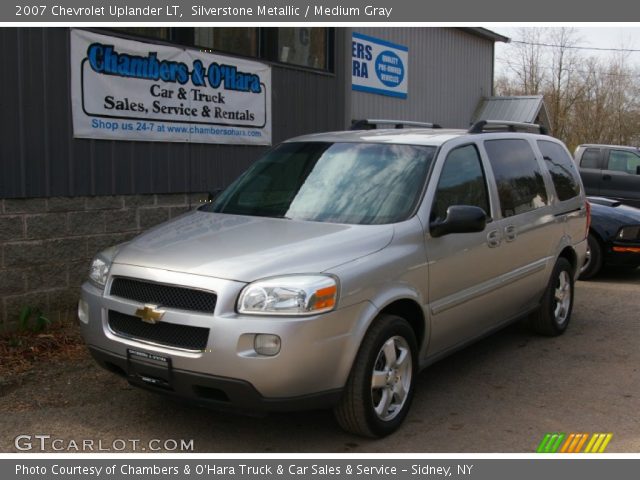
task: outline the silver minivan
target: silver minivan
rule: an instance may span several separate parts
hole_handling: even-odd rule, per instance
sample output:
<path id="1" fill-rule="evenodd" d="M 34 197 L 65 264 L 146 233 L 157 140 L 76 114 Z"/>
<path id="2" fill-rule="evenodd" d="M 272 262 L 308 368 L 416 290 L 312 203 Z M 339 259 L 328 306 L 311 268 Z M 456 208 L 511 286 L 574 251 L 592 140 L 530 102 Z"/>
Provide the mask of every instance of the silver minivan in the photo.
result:
<path id="1" fill-rule="evenodd" d="M 215 407 L 249 410 L 288 410 L 333 407 L 339 424 L 348 431 L 367 436 L 385 436 L 398 428 L 408 413 L 418 372 L 440 358 L 516 320 L 526 318 L 538 333 L 557 336 L 566 330 L 572 310 L 574 282 L 584 261 L 589 212 L 578 173 L 564 144 L 527 124 L 481 121 L 467 131 L 436 128 L 371 128 L 385 121 L 369 122 L 360 130 L 315 134 L 292 139 L 272 149 L 210 203 L 146 232 L 129 242 L 107 249 L 95 257 L 78 306 L 81 329 L 92 355 L 101 365 L 138 386 Z"/>

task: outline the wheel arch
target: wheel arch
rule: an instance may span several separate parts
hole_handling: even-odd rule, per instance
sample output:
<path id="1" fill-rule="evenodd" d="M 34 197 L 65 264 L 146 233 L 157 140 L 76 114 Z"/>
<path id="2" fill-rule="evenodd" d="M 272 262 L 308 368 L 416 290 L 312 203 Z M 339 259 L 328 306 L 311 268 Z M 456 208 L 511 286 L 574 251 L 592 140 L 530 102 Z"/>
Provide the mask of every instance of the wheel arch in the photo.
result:
<path id="1" fill-rule="evenodd" d="M 397 285 L 378 294 L 374 299 L 367 302 L 368 307 L 364 309 L 359 320 L 354 328 L 351 340 L 350 354 L 344 360 L 343 366 L 346 380 L 367 333 L 382 314 L 389 314 L 398 316 L 405 319 L 414 332 L 416 338 L 418 359 L 420 364 L 429 340 L 429 320 L 428 315 L 423 308 L 419 292 L 413 289 Z"/>
<path id="2" fill-rule="evenodd" d="M 604 252 L 604 248 L 606 244 L 605 238 L 605 234 L 601 232 L 592 225 L 589 230 L 589 234 L 592 234 L 597 240 L 600 244 L 600 245 L 603 249 L 603 254 Z"/>
<path id="3" fill-rule="evenodd" d="M 564 258 L 570 263 L 574 275 L 579 271 L 578 264 L 578 257 L 574 249 L 570 246 L 566 246 L 559 254 L 558 258 Z"/>
<path id="4" fill-rule="evenodd" d="M 381 314 L 390 314 L 398 316 L 407 321 L 414 332 L 419 351 L 424 343 L 427 330 L 426 325 L 426 318 L 423 310 L 419 303 L 414 299 L 410 298 L 399 298 L 389 303 L 378 312 Z"/>
<path id="5" fill-rule="evenodd" d="M 340 400 L 334 408 L 335 418 L 343 429 L 355 434 L 375 438 L 386 436 L 399 428 L 408 412 L 415 389 L 415 379 L 418 369 L 416 363 L 418 354 L 414 326 L 396 313 L 403 313 L 406 317 L 415 312 L 414 306 L 399 300 L 377 310 L 373 321 L 369 322 Z M 414 352 L 408 356 L 399 357 L 378 364 L 382 354 L 387 355 L 387 343 L 392 340 L 394 350 L 399 348 L 397 342 Z M 379 380 L 374 386 L 374 377 Z M 396 394 L 405 393 L 396 399 Z M 405 359 L 396 363 L 396 359 Z M 399 334 L 402 338 L 395 337 Z"/>

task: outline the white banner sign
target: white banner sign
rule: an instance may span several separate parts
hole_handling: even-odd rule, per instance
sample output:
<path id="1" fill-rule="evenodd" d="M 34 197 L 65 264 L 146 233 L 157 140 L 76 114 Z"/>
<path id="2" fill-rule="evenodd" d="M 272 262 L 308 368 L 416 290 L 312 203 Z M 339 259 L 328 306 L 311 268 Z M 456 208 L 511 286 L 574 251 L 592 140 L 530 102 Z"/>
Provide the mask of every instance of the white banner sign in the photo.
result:
<path id="1" fill-rule="evenodd" d="M 125 140 L 271 145 L 271 68 L 261 63 L 170 46 L 127 40 L 80 30 L 71 30 L 71 83 L 74 137 Z"/>
<path id="2" fill-rule="evenodd" d="M 404 46 L 395 44 L 384 40 L 353 32 L 352 37 L 352 90 L 403 98 L 407 98 L 408 86 L 408 48 Z"/>

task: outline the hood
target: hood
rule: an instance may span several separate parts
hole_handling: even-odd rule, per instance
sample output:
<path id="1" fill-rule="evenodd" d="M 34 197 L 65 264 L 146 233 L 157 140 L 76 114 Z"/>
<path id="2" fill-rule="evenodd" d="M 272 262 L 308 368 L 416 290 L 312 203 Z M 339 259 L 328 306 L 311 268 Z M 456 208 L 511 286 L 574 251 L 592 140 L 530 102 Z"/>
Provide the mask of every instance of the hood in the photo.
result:
<path id="1" fill-rule="evenodd" d="M 640 225 L 640 209 L 622 204 L 618 201 L 600 197 L 587 197 L 591 204 L 592 217 L 599 217 L 604 219 L 618 222 L 622 224 L 636 225 Z"/>
<path id="2" fill-rule="evenodd" d="M 392 225 L 349 225 L 300 221 L 276 218 L 241 216 L 195 211 L 147 231 L 122 247 L 114 259 L 115 263 L 148 267 L 246 282 L 282 274 L 323 272 L 332 267 L 368 255 L 385 247 L 393 238 L 394 229 Z"/>

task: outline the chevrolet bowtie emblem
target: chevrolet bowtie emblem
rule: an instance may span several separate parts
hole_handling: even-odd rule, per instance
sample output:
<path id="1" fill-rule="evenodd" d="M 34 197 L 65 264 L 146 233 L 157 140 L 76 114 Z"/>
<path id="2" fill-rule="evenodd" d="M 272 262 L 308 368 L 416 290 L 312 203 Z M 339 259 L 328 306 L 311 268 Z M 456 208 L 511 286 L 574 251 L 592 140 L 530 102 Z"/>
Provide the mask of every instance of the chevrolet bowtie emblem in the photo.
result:
<path id="1" fill-rule="evenodd" d="M 159 308 L 155 305 L 151 305 L 147 304 L 143 308 L 139 308 L 136 310 L 134 315 L 140 318 L 143 322 L 151 324 L 155 324 L 159 322 L 164 315 L 165 311 L 156 309 Z"/>

